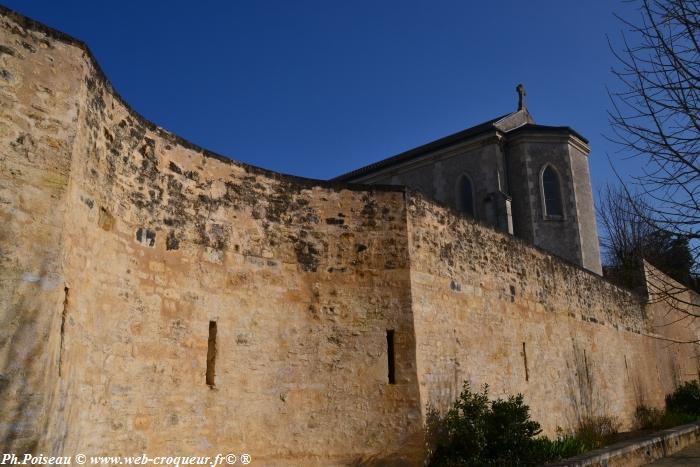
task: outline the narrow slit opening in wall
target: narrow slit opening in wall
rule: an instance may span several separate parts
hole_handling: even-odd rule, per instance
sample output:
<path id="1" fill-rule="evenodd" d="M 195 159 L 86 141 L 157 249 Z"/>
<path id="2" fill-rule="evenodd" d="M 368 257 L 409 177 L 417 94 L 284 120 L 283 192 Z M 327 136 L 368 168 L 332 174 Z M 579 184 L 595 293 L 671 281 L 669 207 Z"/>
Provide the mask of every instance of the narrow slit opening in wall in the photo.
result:
<path id="1" fill-rule="evenodd" d="M 208 386 L 213 388 L 215 385 L 215 371 L 217 347 L 216 343 L 217 335 L 217 321 L 210 321 L 209 324 L 208 349 L 207 354 L 206 383 Z"/>
<path id="2" fill-rule="evenodd" d="M 387 348 L 388 370 L 388 384 L 396 384 L 395 375 L 395 360 L 394 337 L 394 330 L 387 330 L 386 334 L 387 340 Z"/>
<path id="3" fill-rule="evenodd" d="M 525 374 L 525 379 L 527 383 L 529 380 L 529 371 L 527 359 L 526 347 L 526 343 L 524 341 L 522 344 L 522 353 L 524 366 Z"/>
<path id="4" fill-rule="evenodd" d="M 69 287 L 64 287 L 64 298 L 61 316 L 60 335 L 59 354 L 58 369 L 59 377 L 63 376 L 63 356 L 65 341 L 65 328 L 67 316 L 67 311 L 69 291 Z"/>

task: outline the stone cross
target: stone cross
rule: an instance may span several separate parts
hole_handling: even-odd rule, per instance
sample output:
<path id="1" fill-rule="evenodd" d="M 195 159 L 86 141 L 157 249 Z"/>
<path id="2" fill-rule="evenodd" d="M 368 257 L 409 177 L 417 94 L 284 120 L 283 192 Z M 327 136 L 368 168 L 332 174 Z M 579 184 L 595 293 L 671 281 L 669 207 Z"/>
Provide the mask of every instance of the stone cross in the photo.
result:
<path id="1" fill-rule="evenodd" d="M 516 88 L 517 93 L 518 91 L 519 99 L 518 106 L 518 110 L 525 110 L 526 105 L 525 104 L 525 95 L 526 95 L 524 86 L 522 84 L 518 84 Z"/>

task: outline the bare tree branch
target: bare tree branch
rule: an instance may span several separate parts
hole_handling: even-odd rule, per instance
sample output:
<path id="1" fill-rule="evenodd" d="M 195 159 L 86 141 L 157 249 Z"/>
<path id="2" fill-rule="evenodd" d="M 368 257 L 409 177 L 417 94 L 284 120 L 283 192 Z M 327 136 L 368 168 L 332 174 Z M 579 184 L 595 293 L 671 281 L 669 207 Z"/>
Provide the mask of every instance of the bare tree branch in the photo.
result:
<path id="1" fill-rule="evenodd" d="M 602 202 L 598 214 L 603 229 L 602 244 L 607 263 L 621 275 L 636 257 L 646 259 L 676 280 L 656 276 L 647 286 L 651 303 L 664 302 L 673 310 L 692 318 L 700 317 L 700 304 L 688 296 L 689 284 L 695 285 L 700 244 L 700 0 L 639 0 L 639 18 L 630 19 L 619 18 L 625 29 L 617 46 L 609 38 L 609 44 L 618 64 L 612 71 L 618 82 L 619 87 L 608 91 L 611 103 L 608 113 L 612 131 L 608 139 L 618 145 L 621 156 L 641 162 L 641 173 L 631 176 L 621 189 L 607 188 L 601 195 Z M 660 260 L 659 253 L 665 248 L 672 259 L 671 263 Z M 626 278 L 635 281 L 640 277 Z"/>

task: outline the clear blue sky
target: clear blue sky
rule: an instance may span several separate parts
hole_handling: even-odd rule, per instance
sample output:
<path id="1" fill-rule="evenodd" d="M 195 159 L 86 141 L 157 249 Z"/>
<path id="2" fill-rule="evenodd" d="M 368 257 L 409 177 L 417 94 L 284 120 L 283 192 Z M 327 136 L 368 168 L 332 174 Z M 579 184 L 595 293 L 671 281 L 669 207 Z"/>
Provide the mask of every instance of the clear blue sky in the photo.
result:
<path id="1" fill-rule="evenodd" d="M 329 178 L 516 109 L 515 85 L 521 81 L 526 86 L 528 107 L 538 123 L 570 126 L 590 140 L 593 189 L 614 178 L 607 161 L 608 154 L 615 158 L 615 148 L 602 137 L 609 132 L 606 110 L 609 105 L 605 87 L 616 84 L 609 70 L 614 63 L 605 34 L 617 38 L 622 27 L 612 13 L 637 18 L 636 5 L 610 0 L 462 1 L 119 1 L 0 0 L 7 6 L 86 42 L 118 92 L 143 116 L 199 145 L 235 159 L 285 173 L 317 178 Z"/>

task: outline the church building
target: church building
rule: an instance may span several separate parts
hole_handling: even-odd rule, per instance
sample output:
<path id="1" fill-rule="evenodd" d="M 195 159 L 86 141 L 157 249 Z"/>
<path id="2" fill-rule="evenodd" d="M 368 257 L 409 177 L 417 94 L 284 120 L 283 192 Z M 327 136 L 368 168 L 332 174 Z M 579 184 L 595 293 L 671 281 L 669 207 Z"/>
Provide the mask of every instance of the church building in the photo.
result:
<path id="1" fill-rule="evenodd" d="M 589 150 L 588 141 L 569 127 L 537 125 L 525 104 L 525 91 L 523 85 L 517 85 L 519 100 L 517 111 L 496 118 L 335 178 L 335 181 L 369 184 L 405 185 L 444 205 L 450 206 L 462 214 L 513 235 L 595 273 L 601 274 L 601 264 L 588 161 Z"/>

